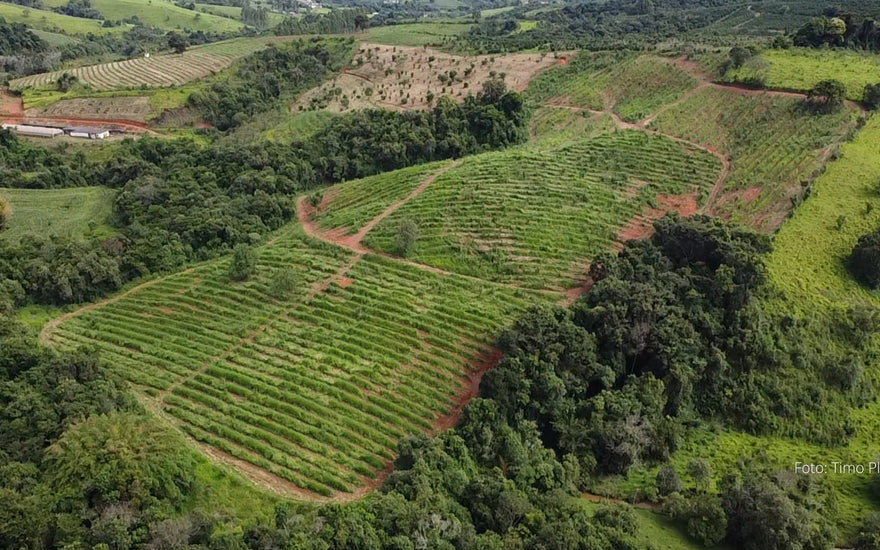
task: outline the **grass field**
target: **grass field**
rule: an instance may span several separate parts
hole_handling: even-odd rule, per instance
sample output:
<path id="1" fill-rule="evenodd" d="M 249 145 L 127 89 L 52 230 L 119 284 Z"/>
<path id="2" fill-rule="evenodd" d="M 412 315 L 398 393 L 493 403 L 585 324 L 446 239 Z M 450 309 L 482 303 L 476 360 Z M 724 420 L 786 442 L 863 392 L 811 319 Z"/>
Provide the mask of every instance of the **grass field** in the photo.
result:
<path id="1" fill-rule="evenodd" d="M 52 335 L 52 342 L 64 345 L 95 344 L 114 369 L 135 384 L 190 436 L 273 474 L 308 494 L 325 496 L 353 491 L 367 484 L 393 455 L 397 442 L 404 434 L 429 430 L 438 416 L 449 412 L 468 372 L 467 363 L 476 359 L 508 317 L 542 297 L 491 283 L 437 274 L 369 254 L 359 259 L 347 250 L 307 238 L 299 227 L 288 227 L 273 244 L 258 249 L 257 274 L 245 283 L 230 284 L 227 274 L 229 258 L 207 263 L 129 292 L 117 300 L 67 320 Z M 292 273 L 296 289 L 282 298 L 272 291 L 271 280 L 281 271 Z"/>
<path id="2" fill-rule="evenodd" d="M 696 142 L 720 152 L 731 158 L 731 171 L 725 187 L 727 194 L 714 211 L 739 222 L 746 223 L 766 232 L 776 229 L 803 190 L 801 183 L 811 180 L 824 162 L 823 156 L 827 148 L 844 140 L 855 121 L 855 111 L 847 108 L 837 114 L 819 116 L 800 111 L 801 99 L 763 94 L 744 95 L 740 91 L 708 86 L 657 117 L 651 124 L 652 128 Z"/>
<path id="3" fill-rule="evenodd" d="M 286 118 L 283 122 L 267 131 L 264 135 L 268 140 L 281 143 L 291 143 L 296 140 L 301 140 L 306 139 L 316 133 L 337 116 L 327 111 L 309 111 L 295 114 Z"/>
<path id="4" fill-rule="evenodd" d="M 545 104 L 569 105 L 599 111 L 610 108 L 625 120 L 634 122 L 640 120 L 664 105 L 672 102 L 697 85 L 697 80 L 664 58 L 645 55 L 636 57 L 626 53 L 596 53 L 582 52 L 562 66 L 556 67 L 538 76 L 529 86 L 527 97 L 536 103 Z"/>
<path id="5" fill-rule="evenodd" d="M 721 172 L 721 164 L 712 154 L 660 137 L 629 130 L 555 147 L 522 148 L 470 157 L 439 177 L 428 189 L 378 224 L 366 237 L 365 244 L 374 249 L 395 253 L 398 228 L 403 220 L 415 220 L 420 234 L 409 257 L 413 260 L 471 276 L 526 285 L 532 288 L 563 288 L 570 285 L 593 256 L 611 246 L 619 228 L 653 201 L 656 195 L 708 191 Z M 355 212 L 334 212 L 334 200 L 330 200 L 329 213 L 318 219 L 327 227 L 343 227 L 354 234 L 365 218 Z M 362 202 L 357 209 L 381 210 L 392 198 L 376 194 L 373 186 L 364 185 L 360 192 Z M 401 180 L 398 195 L 406 192 L 415 182 Z M 343 210 L 355 208 L 347 203 L 341 205 Z"/>
<path id="6" fill-rule="evenodd" d="M 7 228 L 0 232 L 0 239 L 17 240 L 31 234 L 35 234 L 45 237 L 55 235 L 75 238 L 82 237 L 97 237 L 109 235 L 113 230 L 107 225 L 112 212 L 113 190 L 101 187 L 44 190 L 14 189 L 0 189 L 0 196 L 9 201 L 12 213 Z"/>
<path id="7" fill-rule="evenodd" d="M 474 25 L 470 23 L 452 22 L 432 22 L 430 23 L 417 23 L 376 27 L 372 27 L 360 36 L 366 41 L 389 45 L 410 46 L 442 46 L 448 41 L 456 37 L 464 35 Z"/>
<path id="8" fill-rule="evenodd" d="M 880 84 L 880 55 L 848 50 L 820 50 L 795 48 L 788 50 L 768 50 L 745 64 L 741 69 L 729 72 L 722 80 L 739 81 L 755 77 L 762 77 L 767 87 L 798 90 L 809 90 L 819 81 L 829 79 L 839 80 L 846 86 L 848 98 L 861 101 L 865 84 Z"/>
<path id="9" fill-rule="evenodd" d="M 242 7 L 196 3 L 196 7 L 198 11 L 222 17 L 233 19 L 241 22 L 242 12 Z M 269 25 L 272 26 L 279 24 L 285 19 L 284 15 L 269 11 L 268 16 Z"/>
<path id="10" fill-rule="evenodd" d="M 20 5 L 5 3 L 0 3 L 0 16 L 10 22 L 23 23 L 39 30 L 53 32 L 61 32 L 72 35 L 84 35 L 91 33 L 98 35 L 121 33 L 129 29 L 131 25 L 104 28 L 101 21 L 73 17 L 53 12 L 24 7 Z"/>
<path id="11" fill-rule="evenodd" d="M 705 547 L 688 538 L 672 520 L 662 513 L 635 508 L 633 510 L 638 520 L 639 529 L 638 538 L 643 547 L 658 550 L 703 550 Z M 592 515 L 602 508 L 614 504 L 605 504 L 588 500 L 582 500 L 578 502 Z"/>
<path id="12" fill-rule="evenodd" d="M 96 9 L 106 18 L 112 21 L 120 21 L 135 16 L 146 25 L 169 30 L 173 29 L 225 33 L 232 33 L 240 31 L 244 25 L 228 18 L 186 9 L 178 6 L 168 0 L 91 0 L 92 7 Z"/>

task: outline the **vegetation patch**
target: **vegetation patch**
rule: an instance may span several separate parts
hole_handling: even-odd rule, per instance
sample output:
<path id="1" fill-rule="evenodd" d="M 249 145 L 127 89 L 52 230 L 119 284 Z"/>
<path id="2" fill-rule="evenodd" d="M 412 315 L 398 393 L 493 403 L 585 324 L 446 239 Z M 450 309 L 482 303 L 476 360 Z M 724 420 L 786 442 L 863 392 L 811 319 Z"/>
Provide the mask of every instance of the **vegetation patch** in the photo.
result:
<path id="1" fill-rule="evenodd" d="M 537 103 L 573 106 L 597 111 L 612 110 L 625 120 L 634 122 L 642 119 L 662 106 L 672 102 L 697 85 L 697 80 L 675 65 L 668 59 L 649 55 L 635 56 L 630 53 L 605 52 L 599 53 L 581 52 L 572 59 L 536 78 L 528 90 L 527 97 Z"/>
<path id="2" fill-rule="evenodd" d="M 805 91 L 812 89 L 820 81 L 832 79 L 842 82 L 845 86 L 849 98 L 856 101 L 862 101 L 865 85 L 880 83 L 880 56 L 873 53 L 842 50 L 792 48 L 783 50 L 768 50 L 746 62 L 741 68 L 728 71 L 721 79 L 730 82 L 756 82 L 771 88 Z"/>
<path id="3" fill-rule="evenodd" d="M 855 128 L 856 111 L 850 107 L 829 115 L 813 114 L 806 109 L 803 98 L 780 95 L 743 93 L 741 91 L 709 86 L 701 90 L 656 117 L 650 127 L 703 145 L 730 158 L 731 170 L 725 185 L 725 192 L 713 208 L 717 213 L 765 232 L 773 231 L 784 221 L 786 216 L 805 195 L 807 185 L 816 176 L 833 153 L 833 147 L 846 139 Z"/>
<path id="4" fill-rule="evenodd" d="M 708 192 L 719 176 L 722 164 L 710 153 L 662 137 L 628 130 L 551 148 L 533 149 L 525 148 L 471 157 L 439 177 L 426 191 L 383 220 L 367 237 L 365 245 L 393 254 L 400 220 L 409 218 L 417 222 L 420 234 L 409 256 L 414 260 L 469 275 L 528 285 L 535 288 L 566 287 L 592 258 L 612 244 L 620 227 L 647 204 L 653 204 L 657 195 L 699 191 Z M 629 193 L 635 187 L 639 188 L 637 199 Z"/>
<path id="5" fill-rule="evenodd" d="M 364 487 L 391 458 L 398 440 L 406 434 L 430 429 L 436 418 L 449 413 L 468 373 L 467 364 L 476 360 L 508 317 L 542 298 L 520 291 L 454 276 L 443 276 L 374 256 L 361 257 L 305 237 L 300 229 L 288 228 L 270 244 L 254 250 L 255 263 L 245 282 L 229 283 L 230 259 L 222 259 L 146 284 L 118 299 L 68 318 L 46 334 L 55 344 L 96 346 L 117 371 L 150 396 L 189 436 L 271 473 L 307 494 L 327 496 Z M 280 299 L 275 283 L 281 270 L 291 270 L 296 286 Z M 352 280 L 339 285 L 341 276 Z"/>
<path id="6" fill-rule="evenodd" d="M 108 226 L 112 212 L 113 190 L 101 187 L 82 187 L 71 189 L 0 189 L 0 199 L 6 202 L 8 218 L 6 227 L 0 234 L 0 238 L 9 241 L 17 241 L 32 235 L 43 237 L 58 236 L 75 239 L 91 238 L 111 235 L 114 231 Z"/>

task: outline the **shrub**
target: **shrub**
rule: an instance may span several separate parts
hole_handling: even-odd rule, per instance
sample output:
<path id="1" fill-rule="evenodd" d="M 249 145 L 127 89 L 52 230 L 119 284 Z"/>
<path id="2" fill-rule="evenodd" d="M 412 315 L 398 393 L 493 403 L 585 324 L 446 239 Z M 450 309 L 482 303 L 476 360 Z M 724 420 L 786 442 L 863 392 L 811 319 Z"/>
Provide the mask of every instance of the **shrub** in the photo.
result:
<path id="1" fill-rule="evenodd" d="M 270 295 L 279 300 L 288 298 L 296 287 L 296 275 L 291 267 L 279 271 L 274 274 L 270 282 L 269 289 Z"/>
<path id="2" fill-rule="evenodd" d="M 664 465 L 659 471 L 656 478 L 656 486 L 660 496 L 667 496 L 671 494 L 680 492 L 682 488 L 681 480 L 673 467 L 669 465 Z"/>
<path id="3" fill-rule="evenodd" d="M 852 275 L 862 284 L 871 289 L 877 289 L 880 285 L 880 230 L 876 232 L 862 236 L 857 243 L 848 259 L 847 264 Z"/>
<path id="4" fill-rule="evenodd" d="M 870 84 L 866 85 L 863 94 L 863 103 L 868 109 L 877 110 L 880 106 L 880 83 L 875 84 Z"/>
<path id="5" fill-rule="evenodd" d="M 239 244 L 234 247 L 232 263 L 229 270 L 229 277 L 234 281 L 244 281 L 250 277 L 255 266 L 255 261 L 253 251 L 251 247 L 245 244 Z"/>
<path id="6" fill-rule="evenodd" d="M 399 226 L 396 241 L 397 249 L 399 255 L 405 257 L 409 255 L 418 237 L 418 227 L 414 221 L 410 219 L 406 219 L 401 221 Z"/>

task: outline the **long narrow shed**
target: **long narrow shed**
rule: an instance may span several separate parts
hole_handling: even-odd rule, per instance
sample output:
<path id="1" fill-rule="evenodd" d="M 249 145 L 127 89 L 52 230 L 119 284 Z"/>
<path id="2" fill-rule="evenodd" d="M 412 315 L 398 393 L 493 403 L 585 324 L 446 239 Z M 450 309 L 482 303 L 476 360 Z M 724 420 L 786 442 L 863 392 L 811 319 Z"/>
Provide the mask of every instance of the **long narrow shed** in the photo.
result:
<path id="1" fill-rule="evenodd" d="M 26 125 L 2 124 L 3 129 L 10 129 L 18 135 L 38 137 L 53 138 L 64 133 L 61 129 L 50 127 Z"/>

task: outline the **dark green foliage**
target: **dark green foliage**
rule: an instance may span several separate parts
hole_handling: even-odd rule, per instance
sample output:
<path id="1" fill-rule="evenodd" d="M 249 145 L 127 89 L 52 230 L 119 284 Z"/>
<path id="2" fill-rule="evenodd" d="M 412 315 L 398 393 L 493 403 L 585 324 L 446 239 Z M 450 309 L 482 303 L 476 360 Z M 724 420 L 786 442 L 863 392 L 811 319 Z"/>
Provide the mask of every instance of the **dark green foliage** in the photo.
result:
<path id="1" fill-rule="evenodd" d="M 880 83 L 876 84 L 867 84 L 863 93 L 863 102 L 866 107 L 873 110 L 880 108 Z"/>
<path id="2" fill-rule="evenodd" d="M 318 84 L 328 75 L 341 70 L 350 55 L 351 43 L 343 40 L 319 40 L 307 41 L 301 40 L 280 46 L 273 46 L 245 58 L 236 65 L 237 70 L 234 77 L 212 84 L 210 88 L 192 94 L 188 102 L 219 130 L 227 130 L 241 124 L 254 114 L 268 110 L 283 96 L 292 97 Z"/>
<path id="3" fill-rule="evenodd" d="M 656 486 L 659 496 L 667 496 L 671 494 L 680 492 L 682 489 L 682 483 L 676 471 L 672 466 L 667 464 L 661 467 L 656 478 Z"/>
<path id="4" fill-rule="evenodd" d="M 678 495 L 670 502 L 667 508 L 671 516 L 676 520 L 684 524 L 688 536 L 705 546 L 711 547 L 721 542 L 726 537 L 728 526 L 727 516 L 718 495 L 699 494 L 686 497 Z"/>
<path id="5" fill-rule="evenodd" d="M 190 45 L 188 41 L 185 37 L 178 33 L 172 31 L 167 34 L 167 43 L 168 47 L 176 53 L 180 54 L 184 52 Z"/>
<path id="6" fill-rule="evenodd" d="M 40 52 L 44 51 L 48 49 L 48 44 L 28 29 L 26 25 L 19 23 L 8 23 L 4 18 L 0 17 L 0 56 L 13 55 Z"/>
<path id="7" fill-rule="evenodd" d="M 90 0 L 69 0 L 69 2 L 64 6 L 55 9 L 56 12 L 75 17 L 94 19 L 104 19 L 103 15 L 97 10 L 92 7 Z"/>
<path id="8" fill-rule="evenodd" d="M 876 512 L 871 512 L 867 517 L 863 525 L 855 542 L 854 550 L 880 550 L 880 513 Z"/>
<path id="9" fill-rule="evenodd" d="M 242 243 L 235 246 L 229 270 L 229 276 L 232 281 L 243 281 L 248 279 L 253 273 L 256 263 L 253 250 L 249 245 Z"/>
<path id="10" fill-rule="evenodd" d="M 57 79 L 56 84 L 58 90 L 64 92 L 68 92 L 75 84 L 78 80 L 77 76 L 67 72 L 65 72 Z"/>
<path id="11" fill-rule="evenodd" d="M 418 237 L 418 227 L 414 221 L 410 219 L 401 220 L 398 228 L 397 241 L 397 251 L 399 255 L 405 257 L 409 255 Z"/>
<path id="12" fill-rule="evenodd" d="M 294 268 L 285 268 L 277 271 L 271 278 L 269 289 L 269 294 L 277 299 L 282 300 L 287 299 L 296 288 L 297 280 L 296 274 Z"/>
<path id="13" fill-rule="evenodd" d="M 852 275 L 862 284 L 871 289 L 875 289 L 880 288 L 880 231 L 861 236 L 847 261 L 847 265 Z"/>
<path id="14" fill-rule="evenodd" d="M 363 8 L 355 8 L 351 9 L 335 9 L 328 13 L 322 14 L 308 14 L 300 18 L 292 17 L 287 18 L 273 29 L 274 34 L 281 36 L 309 34 L 336 34 L 353 32 L 363 27 L 363 17 L 367 16 Z"/>
<path id="15" fill-rule="evenodd" d="M 249 0 L 244 0 L 242 4 L 241 21 L 247 25 L 250 25 L 260 30 L 265 29 L 268 25 L 269 21 L 268 16 L 268 9 L 264 6 L 252 6 Z"/>
<path id="16" fill-rule="evenodd" d="M 708 491 L 712 476 L 712 471 L 710 463 L 705 459 L 700 458 L 689 461 L 687 468 L 687 472 L 698 488 L 704 491 Z"/>
<path id="17" fill-rule="evenodd" d="M 117 257 L 98 243 L 75 242 L 60 238 L 46 239 L 42 237 L 34 236 L 16 244 L 0 241 L 0 283 L 8 282 L 13 284 L 22 291 L 15 301 L 25 300 L 49 304 L 61 304 L 86 302 L 118 289 L 122 285 L 123 279 Z M 4 285 L 0 284 L 0 295 Z"/>
<path id="18" fill-rule="evenodd" d="M 841 13 L 825 14 L 830 16 L 814 18 L 798 30 L 793 37 L 794 45 L 799 46 L 819 47 L 828 46 L 836 47 L 843 46 L 863 50 L 880 51 L 880 29 L 877 25 L 875 14 L 868 12 L 867 17 L 859 15 L 855 9 L 855 13 L 845 14 Z"/>
<path id="19" fill-rule="evenodd" d="M 808 108 L 816 112 L 825 113 L 837 112 L 843 105 L 846 98 L 846 86 L 837 80 L 825 80 L 816 84 L 807 94 L 806 103 Z"/>
<path id="20" fill-rule="evenodd" d="M 835 533 L 827 517 L 822 514 L 820 505 L 797 488 L 785 490 L 775 483 L 761 476 L 749 475 L 743 480 L 732 483 L 722 495 L 722 505 L 728 520 L 728 541 L 737 548 L 745 550 L 787 550 L 792 548 L 825 549 L 831 548 Z"/>

